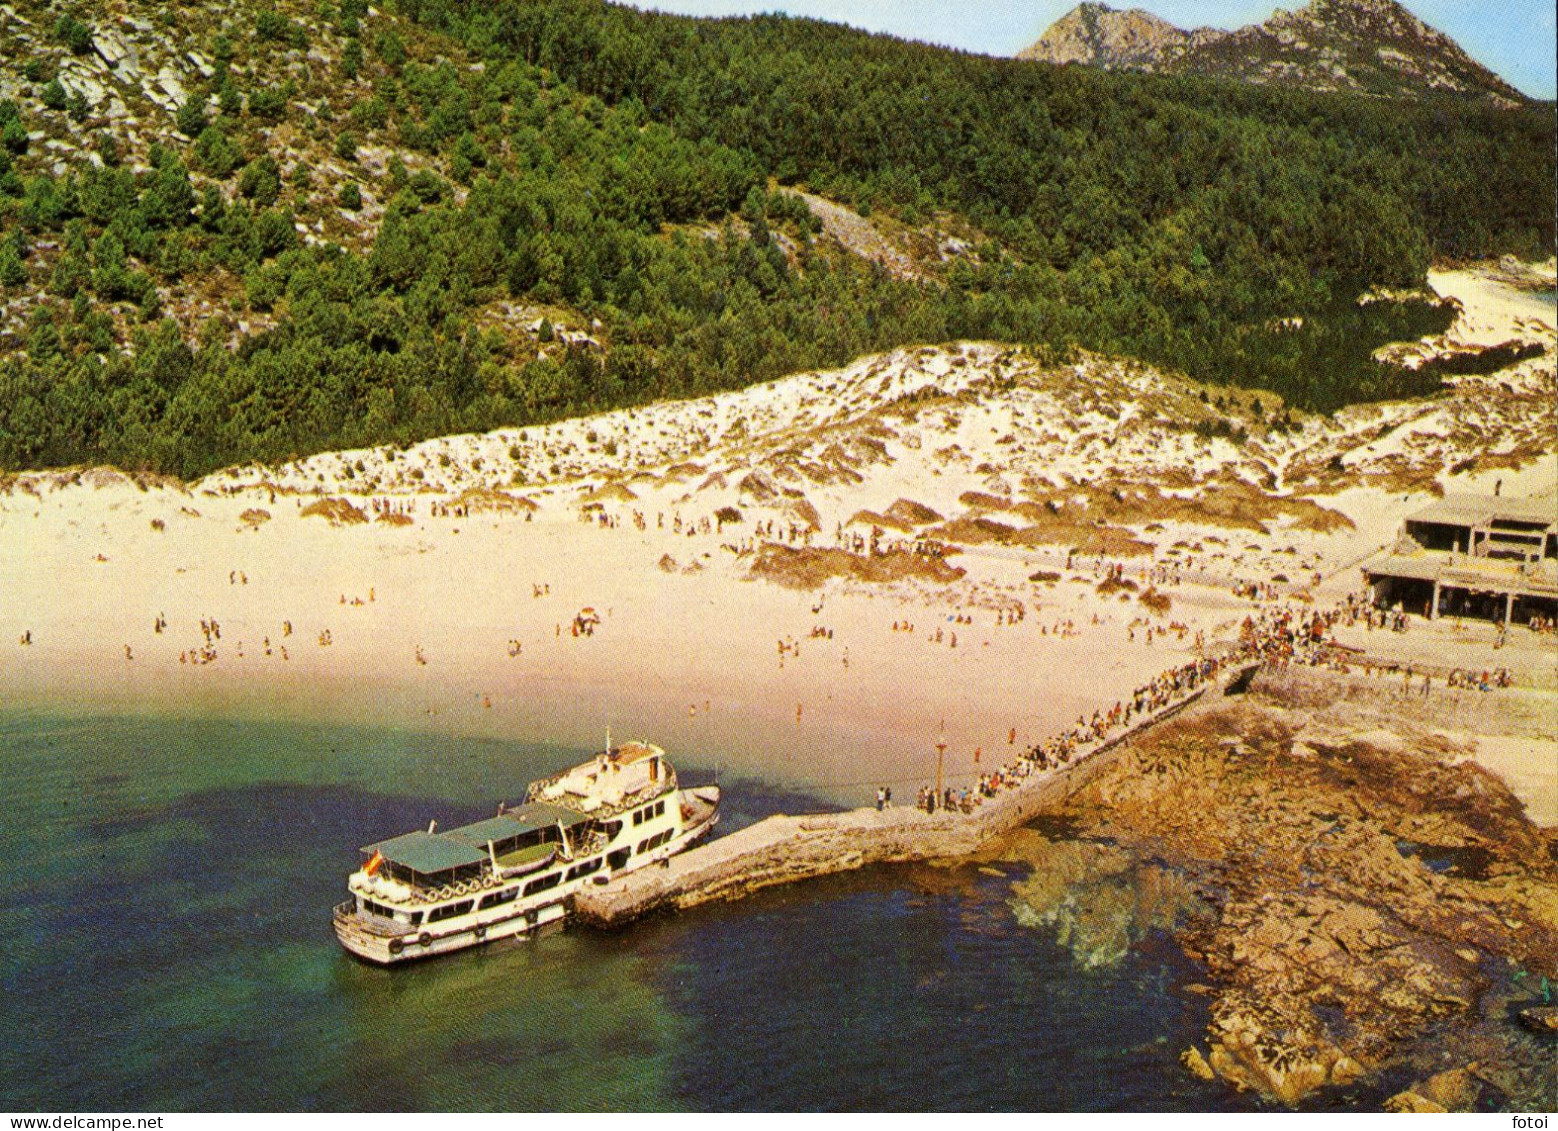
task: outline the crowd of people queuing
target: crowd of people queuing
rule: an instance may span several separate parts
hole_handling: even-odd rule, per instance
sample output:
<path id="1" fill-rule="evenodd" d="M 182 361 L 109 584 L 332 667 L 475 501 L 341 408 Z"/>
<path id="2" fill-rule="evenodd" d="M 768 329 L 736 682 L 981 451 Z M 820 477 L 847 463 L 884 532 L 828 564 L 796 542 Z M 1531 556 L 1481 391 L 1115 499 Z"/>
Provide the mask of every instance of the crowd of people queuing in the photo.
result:
<path id="1" fill-rule="evenodd" d="M 1238 644 L 1220 656 L 1204 656 L 1167 670 L 1109 708 L 1096 710 L 1091 717 L 1079 716 L 1076 723 L 1066 731 L 1022 752 L 1016 759 L 992 772 L 980 773 L 973 785 L 960 788 L 924 786 L 919 790 L 917 805 L 924 811 L 953 810 L 971 814 L 984 800 L 1016 787 L 1033 774 L 1069 764 L 1145 720 L 1186 699 L 1230 668 L 1255 661 L 1278 667 L 1291 664 L 1328 665 L 1334 662 L 1329 642 L 1331 628 L 1340 623 L 1353 623 L 1370 612 L 1367 601 L 1350 596 L 1345 603 L 1325 612 L 1288 604 L 1254 611 L 1242 621 Z"/>

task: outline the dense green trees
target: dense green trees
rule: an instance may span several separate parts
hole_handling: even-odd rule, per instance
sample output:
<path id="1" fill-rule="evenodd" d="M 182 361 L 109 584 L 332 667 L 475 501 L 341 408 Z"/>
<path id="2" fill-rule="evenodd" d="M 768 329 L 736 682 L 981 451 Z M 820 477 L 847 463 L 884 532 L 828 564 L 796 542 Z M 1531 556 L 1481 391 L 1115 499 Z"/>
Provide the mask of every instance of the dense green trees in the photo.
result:
<path id="1" fill-rule="evenodd" d="M 0 287 L 46 286 L 18 347 L 0 353 L 0 466 L 103 460 L 194 475 L 240 459 L 276 460 L 328 447 L 395 442 L 744 385 L 905 343 L 972 337 L 1131 353 L 1222 382 L 1273 389 L 1307 409 L 1432 389 L 1438 377 L 1374 364 L 1374 346 L 1443 325 L 1445 314 L 1419 303 L 1356 303 L 1367 286 L 1418 284 L 1431 257 L 1551 251 L 1551 119 L 1444 102 L 1410 105 L 973 58 L 796 19 L 693 22 L 580 0 L 506 0 L 483 6 L 401 0 L 401 8 L 441 35 L 458 37 L 482 67 L 436 59 L 410 32 L 348 0 L 331 16 L 349 39 L 340 70 L 371 82 L 372 93 L 336 110 L 325 145 L 354 175 L 319 203 L 352 211 L 385 206 L 374 243 L 361 253 L 301 241 L 293 209 L 308 197 L 309 169 L 284 165 L 255 132 L 291 113 L 284 84 L 240 92 L 226 68 L 232 42 L 213 44 L 218 75 L 177 114 L 182 141 L 137 173 L 108 158 L 63 176 L 22 176 L 11 164 L 29 145 L 23 107 L 0 101 Z M 966 217 L 987 236 L 932 281 L 909 282 L 826 247 L 804 202 L 770 189 L 791 182 L 915 225 L 949 212 Z M 161 315 L 166 287 L 209 272 L 242 282 L 225 310 L 182 328 Z M 529 304 L 590 329 L 591 342 L 497 332 L 487 314 L 500 304 Z M 254 16 L 257 50 L 308 42 L 303 26 L 269 9 Z M 367 135 L 400 146 L 381 178 L 354 168 Z M 27 241 L 48 232 L 48 257 Z"/>

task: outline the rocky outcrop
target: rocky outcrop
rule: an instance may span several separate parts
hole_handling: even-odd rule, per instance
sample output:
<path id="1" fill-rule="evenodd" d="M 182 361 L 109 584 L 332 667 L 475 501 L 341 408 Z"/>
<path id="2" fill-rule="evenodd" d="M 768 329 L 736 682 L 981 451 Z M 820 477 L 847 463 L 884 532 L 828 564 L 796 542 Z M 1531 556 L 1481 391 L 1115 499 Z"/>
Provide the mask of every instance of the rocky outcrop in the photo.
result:
<path id="1" fill-rule="evenodd" d="M 1090 2 L 1082 4 L 1052 25 L 1039 40 L 1019 53 L 1017 57 L 1056 64 L 1081 64 L 1116 69 L 1155 70 L 1182 53 L 1189 41 L 1189 33 L 1142 9 L 1117 11 L 1103 4 Z"/>
<path id="2" fill-rule="evenodd" d="M 1349 677 L 1307 672 L 1258 677 L 1249 702 L 1188 716 L 1103 760 L 1063 807 L 1075 842 L 1020 854 L 1036 861 L 1035 874 L 1013 886 L 1014 897 L 1042 910 L 1038 918 L 1070 939 L 1088 939 L 1097 958 L 1143 923 L 1172 931 L 1205 968 L 1211 1004 L 1205 1047 L 1183 1053 L 1185 1070 L 1295 1106 L 1319 1088 L 1350 1085 L 1400 1062 L 1443 1064 L 1447 1055 L 1462 1057 L 1466 1068 L 1429 1075 L 1391 1100 L 1392 1110 L 1470 1110 L 1488 1081 L 1504 1096 L 1554 1086 L 1534 1032 L 1556 1022 L 1510 997 L 1530 992 L 1526 973 L 1558 967 L 1558 874 L 1552 835 L 1534 826 L 1500 781 L 1471 763 L 1455 763 L 1433 739 L 1430 717 L 1403 718 L 1356 695 Z M 1108 885 L 1136 872 L 1131 917 L 1109 914 Z M 1143 869 L 1172 877 L 1187 890 L 1175 906 L 1138 881 Z M 1550 1107 L 1551 1095 L 1537 1094 L 1529 1102 Z"/>
<path id="3" fill-rule="evenodd" d="M 1142 10 L 1117 11 L 1098 3 L 1085 3 L 1058 21 L 1018 57 L 1059 64 L 1071 63 L 1115 69 L 1201 74 L 1257 83 L 1400 97 L 1445 93 L 1512 106 L 1528 102 L 1524 95 L 1469 56 L 1453 39 L 1424 23 L 1395 0 L 1316 0 L 1293 12 L 1278 10 L 1266 23 L 1228 31 L 1208 27 L 1186 32 Z"/>
<path id="4" fill-rule="evenodd" d="M 1526 1028 L 1535 1033 L 1550 1034 L 1558 1033 L 1558 1006 L 1541 1006 L 1522 1009 L 1518 1016 L 1520 1023 Z"/>

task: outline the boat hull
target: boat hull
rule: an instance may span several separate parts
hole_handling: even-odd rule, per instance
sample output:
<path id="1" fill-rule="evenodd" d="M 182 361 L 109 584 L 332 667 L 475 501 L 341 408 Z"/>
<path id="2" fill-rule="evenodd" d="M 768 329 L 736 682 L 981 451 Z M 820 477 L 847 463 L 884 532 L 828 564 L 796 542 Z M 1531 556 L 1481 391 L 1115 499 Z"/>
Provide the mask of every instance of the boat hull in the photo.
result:
<path id="1" fill-rule="evenodd" d="M 590 882 L 608 882 L 611 878 L 668 860 L 708 834 L 718 821 L 719 790 L 717 786 L 685 791 L 696 812 L 696 819 L 682 829 L 681 834 L 658 848 L 634 857 L 628 866 L 611 872 L 600 872 L 554 888 L 539 899 L 523 900 L 416 928 L 387 928 L 382 921 L 359 913 L 353 900 L 336 906 L 332 924 L 339 943 L 352 955 L 369 963 L 388 966 L 440 956 L 506 939 L 527 937 L 544 928 L 564 922 L 572 911 L 572 896 Z"/>
<path id="2" fill-rule="evenodd" d="M 338 941 L 351 954 L 370 963 L 390 965 L 443 955 L 500 940 L 525 936 L 564 919 L 568 912 L 565 901 L 561 900 L 520 913 L 457 925 L 392 934 L 377 932 L 366 926 L 363 917 L 337 909 L 333 924 Z"/>

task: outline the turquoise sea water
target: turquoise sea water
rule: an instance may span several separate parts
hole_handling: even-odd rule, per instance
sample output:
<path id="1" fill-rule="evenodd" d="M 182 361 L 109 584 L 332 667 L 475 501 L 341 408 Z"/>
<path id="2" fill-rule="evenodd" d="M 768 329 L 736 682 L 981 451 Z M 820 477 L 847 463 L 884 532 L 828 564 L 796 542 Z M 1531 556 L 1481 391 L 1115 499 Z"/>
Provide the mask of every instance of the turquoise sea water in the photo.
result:
<path id="1" fill-rule="evenodd" d="M 11 1110 L 414 1109 L 1199 1109 L 1252 1104 L 1187 1076 L 1175 1059 L 1205 1026 L 1204 1000 L 1179 988 L 1196 974 L 1167 937 L 1145 936 L 1116 967 L 1084 971 L 1046 930 L 1020 925 L 1009 903 L 1015 871 L 880 869 L 763 894 L 744 903 L 657 918 L 612 935 L 576 929 L 389 971 L 358 964 L 336 946 L 328 917 L 363 843 L 410 828 L 477 817 L 581 752 L 357 728 L 219 719 L 92 718 L 0 711 L 1 884 L 0 1107 Z M 773 783 L 726 781 L 725 832 L 776 811 L 816 804 Z M 682 766 L 684 780 L 708 780 L 698 766 Z"/>

